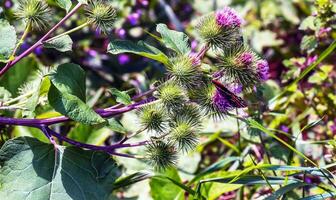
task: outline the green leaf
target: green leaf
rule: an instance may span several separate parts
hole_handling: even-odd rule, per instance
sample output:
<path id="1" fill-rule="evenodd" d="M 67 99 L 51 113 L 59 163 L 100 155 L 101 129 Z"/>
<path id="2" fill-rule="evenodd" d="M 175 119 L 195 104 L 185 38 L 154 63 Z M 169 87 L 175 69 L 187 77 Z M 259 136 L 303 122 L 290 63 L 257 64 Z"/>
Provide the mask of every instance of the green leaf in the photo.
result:
<path id="1" fill-rule="evenodd" d="M 115 180 L 120 176 L 121 172 L 116 163 L 109 154 L 102 152 L 83 150 L 79 148 L 59 146 L 55 153 L 54 145 L 43 143 L 34 138 L 26 137 L 22 137 L 16 139 L 7 141 L 0 151 L 0 180 L 1 184 L 0 191 L 0 196 L 4 197 L 8 200 L 27 199 L 60 200 L 87 199 L 94 200 L 107 199 L 113 189 Z"/>
<path id="2" fill-rule="evenodd" d="M 3 102 L 1 103 L 8 101 L 11 97 L 12 96 L 10 92 L 3 87 L 0 87 L 0 102 Z"/>
<path id="3" fill-rule="evenodd" d="M 226 157 L 228 158 L 224 158 L 214 163 L 197 174 L 190 182 L 192 183 L 204 176 L 208 174 L 219 170 L 224 168 L 229 164 L 240 159 L 239 157 Z"/>
<path id="4" fill-rule="evenodd" d="M 336 40 L 334 40 L 332 44 L 330 44 L 328 48 L 322 52 L 322 53 L 314 63 L 313 63 L 308 67 L 304 69 L 305 70 L 301 72 L 299 77 L 298 77 L 291 83 L 285 88 L 284 88 L 282 92 L 270 100 L 269 103 L 270 104 L 274 103 L 276 100 L 282 97 L 294 86 L 295 86 L 305 77 L 313 70 L 326 58 L 332 53 L 336 47 Z"/>
<path id="5" fill-rule="evenodd" d="M 310 196 L 303 198 L 298 199 L 300 200 L 324 200 L 329 198 L 336 197 L 336 192 L 327 192 L 325 193 L 316 195 Z"/>
<path id="6" fill-rule="evenodd" d="M 87 105 L 77 97 L 71 94 L 62 92 L 60 91 L 52 84 L 48 94 L 48 99 L 51 106 L 58 112 L 76 121 L 86 124 L 90 125 L 91 124 L 97 124 L 104 123 L 105 121 L 101 116 L 97 114 L 94 110 Z"/>
<path id="7" fill-rule="evenodd" d="M 276 200 L 278 199 L 283 195 L 291 191 L 292 191 L 297 188 L 309 185 L 308 183 L 292 183 L 282 187 L 274 192 L 269 196 L 264 199 L 267 200 Z"/>
<path id="8" fill-rule="evenodd" d="M 189 39 L 187 35 L 182 32 L 180 32 L 168 29 L 168 27 L 164 24 L 158 24 L 156 28 L 157 32 L 158 32 L 161 34 L 163 43 L 166 47 L 171 49 L 175 51 L 175 52 L 183 55 L 189 53 L 190 51 L 188 40 Z"/>
<path id="9" fill-rule="evenodd" d="M 95 124 L 104 123 L 105 121 L 102 117 L 95 112 L 92 108 L 85 104 L 86 97 L 85 90 L 86 90 L 85 83 L 85 73 L 80 66 L 72 63 L 67 63 L 59 66 L 55 72 L 49 75 L 52 84 L 49 90 L 48 95 L 48 99 L 51 106 L 58 112 L 69 117 L 74 120 L 86 124 Z"/>
<path id="10" fill-rule="evenodd" d="M 56 0 L 56 2 L 58 5 L 59 6 L 64 9 L 67 11 L 65 12 L 69 12 L 70 8 L 71 8 L 72 4 L 71 0 Z"/>
<path id="11" fill-rule="evenodd" d="M 9 22 L 3 19 L 0 19 L 0 36 L 1 34 L 0 41 L 0 60 L 7 59 L 11 56 L 13 50 L 14 50 L 17 40 L 16 32 L 14 27 L 9 24 Z"/>
<path id="12" fill-rule="evenodd" d="M 151 195 L 153 199 L 154 200 L 171 200 L 175 198 L 178 193 L 182 191 L 182 189 L 177 185 L 174 183 L 181 183 L 181 179 L 178 174 L 177 170 L 173 168 L 169 168 L 171 169 L 167 169 L 164 173 L 157 176 L 152 177 L 150 181 Z"/>
<path id="13" fill-rule="evenodd" d="M 130 41 L 126 40 L 114 40 L 110 42 L 106 51 L 112 54 L 129 53 L 131 53 L 136 54 L 145 57 L 158 61 L 166 65 L 168 64 L 168 58 L 166 55 L 156 48 L 148 44 L 143 41 L 139 41 L 138 43 L 134 43 Z"/>
<path id="14" fill-rule="evenodd" d="M 318 43 L 316 37 L 312 35 L 313 36 L 307 36 L 307 35 L 303 37 L 301 43 L 300 47 L 302 51 L 307 51 L 309 53 L 313 52 L 317 47 Z"/>
<path id="15" fill-rule="evenodd" d="M 310 29 L 311 30 L 315 30 L 316 28 L 315 21 L 316 17 L 314 16 L 310 16 L 306 18 L 301 22 L 301 23 L 299 27 L 299 30 L 306 30 Z"/>
<path id="16" fill-rule="evenodd" d="M 10 68 L 0 79 L 0 84 L 1 86 L 6 88 L 9 92 L 11 92 L 13 96 L 16 96 L 21 85 L 23 85 L 27 80 L 34 72 L 37 68 L 37 64 L 36 60 L 32 57 L 27 57 L 19 61 L 16 65 L 15 63 L 15 67 Z"/>
<path id="17" fill-rule="evenodd" d="M 127 132 L 127 131 L 120 122 L 113 118 L 109 118 L 111 119 L 108 119 L 108 128 L 115 132 L 126 134 Z"/>
<path id="18" fill-rule="evenodd" d="M 125 177 L 122 177 L 117 180 L 114 184 L 114 189 L 117 189 L 125 187 L 133 184 L 144 180 L 151 177 L 153 175 L 147 172 L 137 172 L 135 173 L 134 173 Z"/>
<path id="19" fill-rule="evenodd" d="M 88 4 L 87 0 L 78 0 L 79 3 L 87 5 L 85 4 Z"/>
<path id="20" fill-rule="evenodd" d="M 64 93 L 68 93 L 73 95 L 77 97 L 84 102 L 86 102 L 86 95 L 85 76 L 85 72 L 79 65 L 71 63 L 65 63 L 67 64 L 62 64 L 58 66 L 56 71 L 53 73 L 49 75 L 49 77 L 54 86 L 61 92 Z"/>
<path id="21" fill-rule="evenodd" d="M 65 52 L 73 50 L 72 49 L 73 42 L 69 35 L 65 35 L 58 38 L 54 39 L 50 41 L 44 42 L 44 47 L 47 48 L 52 48 L 57 50 L 61 52 Z"/>
<path id="22" fill-rule="evenodd" d="M 125 105 L 127 105 L 131 104 L 132 101 L 130 96 L 124 91 L 119 91 L 119 90 L 115 88 L 111 88 L 113 89 L 110 89 L 111 94 L 116 97 L 116 101 L 119 103 L 121 103 Z"/>

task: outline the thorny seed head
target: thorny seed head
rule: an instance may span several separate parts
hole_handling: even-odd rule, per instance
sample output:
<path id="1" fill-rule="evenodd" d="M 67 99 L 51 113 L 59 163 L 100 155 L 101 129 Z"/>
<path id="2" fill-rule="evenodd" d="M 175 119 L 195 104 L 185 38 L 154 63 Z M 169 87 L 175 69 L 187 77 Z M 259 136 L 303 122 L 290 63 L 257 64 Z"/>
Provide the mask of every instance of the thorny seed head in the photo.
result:
<path id="1" fill-rule="evenodd" d="M 221 49 L 225 49 L 230 48 L 234 45 L 238 43 L 243 43 L 243 40 L 240 29 L 240 26 L 242 22 L 239 16 L 230 8 L 223 9 L 224 10 L 209 14 L 202 17 L 196 27 L 197 30 L 201 38 L 205 40 L 212 48 L 216 47 Z"/>
<path id="2" fill-rule="evenodd" d="M 219 63 L 217 64 L 218 68 L 218 72 L 216 74 L 221 74 L 221 80 L 228 83 L 241 85 L 245 91 L 251 91 L 252 88 L 260 82 L 260 76 L 259 76 L 256 64 L 260 59 L 257 55 L 246 46 L 238 45 L 224 51 L 219 55 L 218 54 L 219 59 Z"/>
<path id="3" fill-rule="evenodd" d="M 172 126 L 169 136 L 169 139 L 175 144 L 177 145 L 178 149 L 186 152 L 193 149 L 197 145 L 198 141 L 197 132 L 199 131 L 200 127 L 200 123 L 194 120 L 190 114 L 190 116 L 183 114 L 185 115 L 180 115 L 176 117 L 174 122 L 170 125 Z"/>
<path id="4" fill-rule="evenodd" d="M 186 88 L 191 88 L 199 83 L 200 76 L 200 72 L 199 72 L 197 67 L 193 65 L 192 60 L 187 56 L 179 56 L 179 57 L 172 59 L 171 64 L 167 67 L 168 73 L 168 75 L 173 78 L 171 79 L 174 81 L 179 85 Z"/>
<path id="5" fill-rule="evenodd" d="M 155 131 L 159 133 L 162 133 L 165 129 L 167 125 L 167 119 L 165 111 L 160 105 L 152 104 L 150 104 L 143 107 L 139 110 L 139 115 L 140 121 L 143 127 L 144 127 L 151 131 Z"/>
<path id="6" fill-rule="evenodd" d="M 88 22 L 94 25 L 97 29 L 102 31 L 106 33 L 113 27 L 116 17 L 116 10 L 113 6 L 102 0 L 90 0 L 88 6 L 86 10 L 87 12 Z"/>
<path id="7" fill-rule="evenodd" d="M 157 94 L 157 97 L 161 100 L 163 104 L 168 110 L 175 109 L 176 109 L 186 102 L 187 98 L 185 94 L 185 90 L 178 85 L 177 85 L 171 82 L 168 82 L 159 87 Z"/>
<path id="8" fill-rule="evenodd" d="M 48 6 L 45 0 L 21 0 L 17 11 L 15 14 L 19 19 L 23 19 L 24 20 L 31 25 L 32 29 L 40 30 L 45 29 L 48 25 L 49 20 L 51 11 Z"/>
<path id="9" fill-rule="evenodd" d="M 173 166 L 176 164 L 177 158 L 177 152 L 173 144 L 169 143 L 170 142 L 156 141 L 152 141 L 151 143 L 146 146 L 146 159 L 149 164 L 155 168 L 153 169 L 160 171 Z"/>

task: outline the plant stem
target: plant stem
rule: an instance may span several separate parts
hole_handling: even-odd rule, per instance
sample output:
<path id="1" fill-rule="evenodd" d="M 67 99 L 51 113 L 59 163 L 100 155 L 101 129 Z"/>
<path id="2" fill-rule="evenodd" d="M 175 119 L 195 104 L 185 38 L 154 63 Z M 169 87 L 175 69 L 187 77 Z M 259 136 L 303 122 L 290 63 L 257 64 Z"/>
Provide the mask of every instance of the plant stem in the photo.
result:
<path id="1" fill-rule="evenodd" d="M 57 138 L 62 141 L 64 141 L 74 146 L 82 148 L 91 149 L 89 150 L 103 151 L 107 152 L 113 155 L 115 154 L 114 150 L 117 149 L 131 147 L 136 147 L 145 145 L 149 142 L 148 141 L 144 141 L 135 143 L 119 144 L 116 144 L 108 146 L 100 146 L 88 144 L 76 141 L 69 138 L 65 136 L 54 131 L 48 127 L 44 125 L 40 125 L 39 129 L 44 132 L 46 136 L 50 139 L 50 136 L 53 136 Z"/>
<path id="2" fill-rule="evenodd" d="M 45 42 L 49 42 L 53 40 L 57 39 L 65 35 L 67 35 L 83 28 L 87 26 L 88 24 L 89 26 L 89 22 L 87 22 L 83 24 L 74 28 L 63 33 L 55 36 L 45 41 Z"/>
<path id="3" fill-rule="evenodd" d="M 10 61 L 6 64 L 4 68 L 2 68 L 0 72 L 0 76 L 1 76 L 13 66 L 23 58 L 25 57 L 34 51 L 38 46 L 42 45 L 45 40 L 58 28 L 65 23 L 65 21 L 71 17 L 71 16 L 77 12 L 77 10 L 84 4 L 78 3 L 65 17 L 54 26 L 39 40 L 32 46 L 24 52 L 15 58 L 14 60 Z"/>
<path id="4" fill-rule="evenodd" d="M 39 127 L 42 125 L 50 125 L 64 122 L 71 121 L 71 119 L 65 116 L 60 116 L 56 117 L 43 119 L 26 119 L 16 118 L 4 117 L 0 117 L 0 125 L 16 125 L 32 127 Z M 115 109 L 108 108 L 102 109 L 97 109 L 95 110 L 101 117 L 106 118 L 112 117 L 138 108 L 147 103 L 153 103 L 151 102 L 146 102 L 144 103 L 135 103 L 121 108 Z"/>

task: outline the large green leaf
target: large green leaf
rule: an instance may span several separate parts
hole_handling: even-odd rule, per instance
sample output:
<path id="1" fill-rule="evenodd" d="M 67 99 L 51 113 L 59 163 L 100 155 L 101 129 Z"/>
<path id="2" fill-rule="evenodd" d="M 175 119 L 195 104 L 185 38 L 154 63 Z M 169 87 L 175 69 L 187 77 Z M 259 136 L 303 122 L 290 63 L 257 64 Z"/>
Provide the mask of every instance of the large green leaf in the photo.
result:
<path id="1" fill-rule="evenodd" d="M 1 19 L 0 20 L 0 60 L 5 60 L 9 58 L 12 53 L 12 52 L 15 47 L 17 39 L 15 28 L 8 23 L 8 21 Z"/>
<path id="2" fill-rule="evenodd" d="M 160 62 L 166 65 L 168 64 L 168 58 L 166 55 L 156 48 L 142 41 L 137 42 L 139 43 L 134 43 L 130 41 L 126 40 L 114 40 L 109 43 L 107 50 L 109 53 L 114 54 L 127 53 L 131 53 L 146 57 Z"/>
<path id="3" fill-rule="evenodd" d="M 59 200 L 79 200 L 86 199 L 95 200 L 107 199 L 113 189 L 115 180 L 119 177 L 121 172 L 116 163 L 109 154 L 102 152 L 84 150 L 74 147 L 68 147 L 58 146 L 56 153 L 53 145 L 49 144 L 43 143 L 34 138 L 26 137 L 23 137 L 7 141 L 0 151 L 0 180 L 1 184 L 0 191 L 0 197 L 5 197 L 6 200 L 28 199 Z"/>
<path id="4" fill-rule="evenodd" d="M 190 50 L 188 42 L 188 36 L 182 32 L 180 32 L 168 29 L 168 27 L 164 24 L 158 24 L 156 28 L 157 32 L 159 32 L 160 33 L 162 37 L 162 41 L 166 47 L 171 49 L 180 54 L 186 54 L 190 52 Z"/>
<path id="5" fill-rule="evenodd" d="M 51 106 L 58 112 L 69 117 L 74 120 L 86 124 L 98 124 L 106 121 L 91 108 L 85 104 L 86 97 L 85 92 L 86 89 L 85 84 L 85 73 L 79 65 L 69 63 L 60 65 L 55 72 L 49 75 L 51 82 L 52 83 L 48 93 L 48 99 Z"/>
<path id="6" fill-rule="evenodd" d="M 73 50 L 72 49 L 73 42 L 69 35 L 65 35 L 58 38 L 56 38 L 50 41 L 45 42 L 44 45 L 45 48 L 52 48 L 57 50 L 61 52 L 65 52 Z"/>
<path id="7" fill-rule="evenodd" d="M 85 76 L 85 72 L 79 65 L 71 63 L 65 63 L 67 64 L 62 64 L 58 66 L 57 70 L 53 73 L 49 75 L 49 77 L 51 81 L 56 88 L 63 93 L 68 93 L 73 95 L 77 97 L 84 102 L 86 102 L 86 95 Z"/>
<path id="8" fill-rule="evenodd" d="M 76 121 L 80 122 L 84 124 L 95 124 L 104 123 L 105 121 L 101 116 L 97 114 L 94 110 L 87 105 L 77 97 L 71 94 L 67 93 L 63 93 L 60 91 L 52 84 L 49 91 L 48 95 L 48 99 L 51 106 L 58 112 Z"/>

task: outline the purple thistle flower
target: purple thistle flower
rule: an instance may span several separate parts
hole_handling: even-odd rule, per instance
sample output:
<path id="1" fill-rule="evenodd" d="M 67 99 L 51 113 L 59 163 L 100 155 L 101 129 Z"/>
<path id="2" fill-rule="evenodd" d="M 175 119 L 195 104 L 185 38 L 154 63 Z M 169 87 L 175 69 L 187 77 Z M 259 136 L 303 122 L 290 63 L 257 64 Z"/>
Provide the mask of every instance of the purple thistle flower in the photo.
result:
<path id="1" fill-rule="evenodd" d="M 269 66 L 267 61 L 265 60 L 261 60 L 259 61 L 258 61 L 256 65 L 257 67 L 258 73 L 260 77 L 263 81 L 266 81 L 268 79 L 269 73 Z"/>
<path id="2" fill-rule="evenodd" d="M 216 89 L 216 90 L 212 98 L 212 100 L 214 104 L 220 112 L 226 112 L 232 108 L 231 104 L 230 103 L 226 97 L 220 90 Z"/>
<path id="3" fill-rule="evenodd" d="M 219 82 L 215 80 L 212 80 L 212 83 L 215 85 L 216 89 L 216 90 L 212 98 L 214 104 L 218 109 L 219 111 L 224 112 L 225 112 L 232 108 L 242 108 L 247 106 L 244 100 L 236 95 L 236 94 L 227 89 L 224 85 Z"/>
<path id="4" fill-rule="evenodd" d="M 131 14 L 127 17 L 127 18 L 131 25 L 137 25 L 139 22 L 140 17 L 140 13 L 136 12 Z"/>
<path id="5" fill-rule="evenodd" d="M 243 22 L 243 20 L 234 9 L 227 7 L 226 7 L 220 11 L 217 11 L 216 14 L 216 23 L 220 26 L 226 28 L 231 28 L 240 27 Z"/>
<path id="6" fill-rule="evenodd" d="M 34 51 L 35 55 L 40 56 L 43 52 L 43 48 L 41 46 L 37 47 Z"/>
<path id="7" fill-rule="evenodd" d="M 13 6 L 13 2 L 11 0 L 7 0 L 7 2 L 6 0 L 4 6 L 5 4 L 5 8 L 9 9 L 10 8 Z"/>
<path id="8" fill-rule="evenodd" d="M 253 54 L 249 52 L 245 52 L 238 56 L 237 60 L 236 58 L 236 63 L 241 66 L 247 67 L 251 65 L 253 62 Z"/>
<path id="9" fill-rule="evenodd" d="M 129 56 L 125 54 L 122 54 L 118 56 L 118 58 L 119 64 L 124 65 L 130 62 L 130 57 Z"/>
<path id="10" fill-rule="evenodd" d="M 119 38 L 124 39 L 126 38 L 126 30 L 122 28 L 116 30 L 116 34 L 117 34 Z"/>

